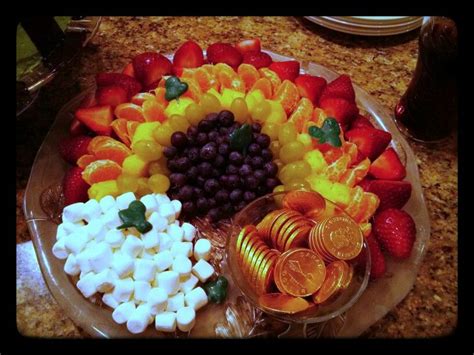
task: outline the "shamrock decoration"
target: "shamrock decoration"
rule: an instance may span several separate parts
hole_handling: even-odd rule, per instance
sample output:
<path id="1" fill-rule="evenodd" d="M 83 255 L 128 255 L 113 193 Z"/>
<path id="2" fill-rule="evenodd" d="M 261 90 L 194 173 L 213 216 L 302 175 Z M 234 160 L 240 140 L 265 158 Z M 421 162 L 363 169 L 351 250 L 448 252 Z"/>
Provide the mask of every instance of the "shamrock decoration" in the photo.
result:
<path id="1" fill-rule="evenodd" d="M 311 136 L 317 139 L 320 144 L 327 143 L 335 147 L 341 147 L 342 143 L 339 136 L 340 132 L 340 128 L 338 122 L 333 118 L 329 117 L 325 119 L 325 120 L 321 128 L 315 126 L 311 126 L 308 131 Z"/>
<path id="2" fill-rule="evenodd" d="M 152 229 L 152 225 L 146 220 L 145 216 L 146 208 L 144 204 L 140 200 L 135 200 L 130 203 L 128 208 L 123 210 L 119 210 L 119 216 L 123 223 L 123 224 L 117 227 L 117 229 L 122 229 L 126 228 L 135 227 L 140 233 L 144 234 Z"/>
<path id="3" fill-rule="evenodd" d="M 188 84 L 184 82 L 181 82 L 179 78 L 175 76 L 172 76 L 167 79 L 166 78 L 165 87 L 166 90 L 165 95 L 165 99 L 168 101 L 179 98 L 183 93 L 187 91 L 188 87 Z"/>
<path id="4" fill-rule="evenodd" d="M 218 304 L 222 303 L 225 299 L 227 295 L 227 289 L 228 283 L 227 279 L 223 276 L 219 276 L 216 280 L 207 282 L 203 287 L 210 301 L 214 303 Z"/>
<path id="5" fill-rule="evenodd" d="M 230 136 L 230 145 L 231 149 L 237 149 L 241 151 L 245 154 L 248 146 L 251 142 L 252 138 L 252 127 L 248 124 L 244 124 L 239 128 L 235 129 Z"/>

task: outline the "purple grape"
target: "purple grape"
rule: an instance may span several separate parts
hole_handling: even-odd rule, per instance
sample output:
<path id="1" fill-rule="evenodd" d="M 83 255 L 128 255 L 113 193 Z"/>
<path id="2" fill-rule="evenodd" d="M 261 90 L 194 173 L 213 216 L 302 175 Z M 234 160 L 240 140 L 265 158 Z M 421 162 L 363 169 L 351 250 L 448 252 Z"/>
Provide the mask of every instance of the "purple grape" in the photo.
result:
<path id="1" fill-rule="evenodd" d="M 191 162 L 195 162 L 199 161 L 199 148 L 195 147 L 190 147 L 192 148 L 189 148 L 186 154 L 189 159 Z"/>
<path id="2" fill-rule="evenodd" d="M 240 176 L 247 176 L 251 174 L 253 170 L 251 166 L 248 164 L 244 164 L 239 168 L 239 172 Z"/>
<path id="3" fill-rule="evenodd" d="M 248 147 L 248 152 L 250 156 L 257 156 L 259 155 L 261 151 L 261 146 L 256 143 L 251 143 Z"/>
<path id="4" fill-rule="evenodd" d="M 220 127 L 219 129 L 219 133 L 221 136 L 225 136 L 229 134 L 230 132 L 229 128 L 227 127 Z"/>
<path id="5" fill-rule="evenodd" d="M 183 201 L 188 201 L 193 199 L 194 192 L 194 188 L 193 187 L 189 185 L 186 185 L 182 187 L 181 188 L 179 191 L 180 200 Z"/>
<path id="6" fill-rule="evenodd" d="M 195 185 L 194 190 L 194 197 L 196 198 L 200 198 L 205 197 L 205 193 L 203 189 L 199 187 L 196 187 Z"/>
<path id="7" fill-rule="evenodd" d="M 194 215 L 196 210 L 195 204 L 191 201 L 187 201 L 182 204 L 182 210 L 183 214 L 190 216 Z"/>
<path id="8" fill-rule="evenodd" d="M 167 160 L 167 165 L 168 169 L 172 172 L 177 172 L 178 170 L 177 164 L 177 160 L 178 159 L 175 158 Z"/>
<path id="9" fill-rule="evenodd" d="M 211 222 L 217 222 L 221 217 L 221 212 L 219 208 L 211 208 L 208 213 L 207 215 L 209 218 Z"/>
<path id="10" fill-rule="evenodd" d="M 171 136 L 171 143 L 174 147 L 179 148 L 183 148 L 187 145 L 188 141 L 186 134 L 182 132 L 178 131 L 179 132 L 174 132 Z"/>
<path id="11" fill-rule="evenodd" d="M 176 156 L 177 152 L 177 148 L 173 146 L 169 146 L 171 147 L 165 147 L 163 150 L 163 154 L 166 158 L 170 159 Z"/>
<path id="12" fill-rule="evenodd" d="M 256 190 L 257 195 L 260 196 L 264 195 L 268 192 L 268 188 L 264 185 L 259 185 Z"/>
<path id="13" fill-rule="evenodd" d="M 260 132 L 262 128 L 261 124 L 257 122 L 251 125 L 252 131 L 255 133 L 260 133 Z"/>
<path id="14" fill-rule="evenodd" d="M 280 185 L 280 181 L 277 179 L 273 177 L 269 178 L 267 178 L 265 182 L 266 187 L 271 191 L 273 191 L 273 190 L 276 186 Z"/>
<path id="15" fill-rule="evenodd" d="M 230 176 L 226 175 L 221 175 L 219 178 L 219 183 L 224 186 L 227 186 L 228 184 L 228 177 Z"/>
<path id="16" fill-rule="evenodd" d="M 195 166 L 191 166 L 186 173 L 186 177 L 190 180 L 192 180 L 196 179 L 199 173 L 199 169 Z"/>
<path id="17" fill-rule="evenodd" d="M 197 136 L 198 132 L 198 128 L 196 126 L 192 125 L 190 126 L 189 126 L 187 130 L 187 134 L 188 138 L 195 137 Z"/>
<path id="18" fill-rule="evenodd" d="M 219 136 L 218 138 L 217 136 L 216 143 L 218 145 L 219 145 L 223 143 L 225 143 L 225 137 L 223 136 Z"/>
<path id="19" fill-rule="evenodd" d="M 218 132 L 213 130 L 214 131 L 209 132 L 208 134 L 208 138 L 210 142 L 216 142 L 217 138 L 219 137 L 219 133 Z"/>
<path id="20" fill-rule="evenodd" d="M 203 162 L 198 165 L 199 173 L 199 175 L 205 178 L 208 177 L 210 177 L 212 173 L 212 167 L 211 163 L 207 162 Z"/>
<path id="21" fill-rule="evenodd" d="M 238 174 L 239 170 L 239 169 L 236 165 L 230 164 L 226 167 L 226 174 Z"/>
<path id="22" fill-rule="evenodd" d="M 211 160 L 215 158 L 217 154 L 217 150 L 216 145 L 214 142 L 210 142 L 203 146 L 200 151 L 200 157 L 203 159 L 207 160 Z"/>
<path id="23" fill-rule="evenodd" d="M 278 172 L 278 166 L 273 162 L 267 162 L 263 167 L 268 177 L 274 177 Z"/>
<path id="24" fill-rule="evenodd" d="M 218 181 L 214 178 L 207 180 L 204 185 L 204 189 L 207 193 L 212 194 L 214 194 L 218 190 L 220 186 Z"/>
<path id="25" fill-rule="evenodd" d="M 181 173 L 171 173 L 169 176 L 171 186 L 174 187 L 181 187 L 185 185 L 187 181 L 187 176 Z"/>
<path id="26" fill-rule="evenodd" d="M 206 133 L 204 132 L 199 132 L 196 137 L 196 141 L 197 145 L 201 146 L 205 145 L 208 141 L 208 137 Z"/>
<path id="27" fill-rule="evenodd" d="M 259 185 L 259 181 L 255 176 L 251 175 L 246 177 L 245 178 L 245 187 L 251 190 L 255 190 L 258 186 Z"/>
<path id="28" fill-rule="evenodd" d="M 210 196 L 207 200 L 209 208 L 212 208 L 216 206 L 217 204 L 216 200 L 214 199 L 216 198 L 211 197 Z"/>
<path id="29" fill-rule="evenodd" d="M 264 160 L 265 161 L 271 161 L 273 157 L 273 155 L 270 149 L 266 148 L 263 148 L 261 151 L 260 155 Z"/>
<path id="30" fill-rule="evenodd" d="M 202 120 L 201 120 L 198 125 L 198 129 L 200 132 L 204 132 L 206 133 L 210 131 L 213 127 L 213 123 L 210 121 L 206 119 Z"/>
<path id="31" fill-rule="evenodd" d="M 232 125 L 234 122 L 234 114 L 231 112 L 227 110 L 224 110 L 219 113 L 218 118 L 220 125 L 224 127 L 228 127 Z"/>
<path id="32" fill-rule="evenodd" d="M 208 211 L 209 207 L 208 200 L 204 197 L 200 197 L 196 202 L 196 206 L 201 215 L 201 213 L 205 213 Z"/>
<path id="33" fill-rule="evenodd" d="M 244 160 L 244 164 L 248 164 L 251 165 L 252 159 L 252 157 L 248 155 L 246 156 L 245 156 Z"/>
<path id="34" fill-rule="evenodd" d="M 242 154 L 236 151 L 234 151 L 229 154 L 229 160 L 231 163 L 236 165 L 239 166 L 244 162 L 244 158 Z"/>
<path id="35" fill-rule="evenodd" d="M 240 186 L 241 185 L 240 181 L 240 177 L 238 175 L 234 174 L 230 175 L 229 175 L 227 183 L 227 187 L 228 186 L 232 188 L 236 188 Z"/>
<path id="36" fill-rule="evenodd" d="M 241 201 L 243 197 L 243 191 L 240 189 L 235 189 L 233 190 L 232 190 L 229 196 L 230 200 L 235 203 Z"/>
<path id="37" fill-rule="evenodd" d="M 259 168 L 263 166 L 264 162 L 262 157 L 258 156 L 253 156 L 251 162 L 252 167 L 257 168 Z"/>
<path id="38" fill-rule="evenodd" d="M 227 190 L 223 189 L 222 189 L 218 191 L 217 191 L 215 195 L 215 199 L 217 203 L 224 203 L 228 201 L 229 199 L 229 193 Z"/>
<path id="39" fill-rule="evenodd" d="M 266 148 L 270 145 L 271 141 L 270 137 L 266 134 L 262 134 L 262 133 L 257 137 L 256 142 L 256 143 L 260 145 L 261 148 Z"/>
<path id="40" fill-rule="evenodd" d="M 234 209 L 231 203 L 226 203 L 221 206 L 222 214 L 224 217 L 228 217 L 232 215 L 234 213 Z"/>
<path id="41" fill-rule="evenodd" d="M 255 199 L 256 197 L 256 196 L 255 192 L 251 191 L 245 191 L 243 195 L 244 201 L 250 202 L 251 201 Z"/>
<path id="42" fill-rule="evenodd" d="M 181 157 L 176 160 L 176 167 L 179 172 L 186 172 L 191 166 L 191 162 L 189 158 L 187 157 Z"/>
<path id="43" fill-rule="evenodd" d="M 230 150 L 230 145 L 227 143 L 222 143 L 218 145 L 218 150 L 219 154 L 226 156 L 229 154 Z"/>
<path id="44" fill-rule="evenodd" d="M 217 113 L 208 113 L 210 114 L 206 115 L 205 120 L 209 122 L 213 127 L 219 122 L 218 115 Z"/>
<path id="45" fill-rule="evenodd" d="M 213 162 L 213 164 L 214 166 L 219 168 L 224 166 L 226 162 L 225 158 L 221 155 L 217 155 Z"/>
<path id="46" fill-rule="evenodd" d="M 220 169 L 214 168 L 213 168 L 211 172 L 211 177 L 218 178 L 221 174 L 222 173 L 218 170 Z"/>
<path id="47" fill-rule="evenodd" d="M 199 187 L 203 187 L 206 180 L 206 178 L 202 176 L 198 176 L 196 179 L 196 185 Z"/>
<path id="48" fill-rule="evenodd" d="M 234 207 L 235 211 L 239 211 L 243 209 L 247 204 L 247 202 L 245 201 L 240 201 L 240 202 L 234 205 Z"/>
<path id="49" fill-rule="evenodd" d="M 266 177 L 266 173 L 265 171 L 261 169 L 258 169 L 254 171 L 253 175 L 259 182 L 263 181 Z"/>

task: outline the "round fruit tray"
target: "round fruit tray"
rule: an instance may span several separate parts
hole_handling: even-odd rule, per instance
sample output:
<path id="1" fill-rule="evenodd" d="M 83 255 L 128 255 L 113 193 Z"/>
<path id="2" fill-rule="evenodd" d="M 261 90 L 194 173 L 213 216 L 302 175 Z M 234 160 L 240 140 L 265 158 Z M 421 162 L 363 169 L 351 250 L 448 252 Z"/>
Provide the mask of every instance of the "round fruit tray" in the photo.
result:
<path id="1" fill-rule="evenodd" d="M 166 336 L 213 337 L 301 336 L 310 337 L 357 337 L 398 304 L 412 288 L 430 236 L 430 222 L 422 191 L 415 157 L 408 144 L 398 131 L 389 112 L 366 92 L 354 85 L 358 106 L 372 117 L 376 126 L 391 133 L 393 147 L 406 165 L 407 179 L 412 185 L 412 195 L 404 209 L 411 214 L 417 226 L 417 237 L 410 259 L 394 262 L 388 258 L 386 277 L 370 282 L 358 301 L 345 313 L 323 323 L 307 324 L 286 324 L 263 313 L 252 305 L 234 284 L 227 264 L 225 255 L 226 237 L 231 233 L 232 221 L 223 221 L 215 228 L 202 219 L 193 220 L 200 234 L 211 240 L 214 250 L 211 261 L 215 268 L 229 279 L 229 291 L 227 301 L 222 305 L 209 304 L 197 314 L 196 325 L 189 334 L 176 333 Z M 56 143 L 68 134 L 68 130 L 74 111 L 89 91 L 85 91 L 73 99 L 62 108 L 37 154 L 31 173 L 25 195 L 24 210 L 42 273 L 51 292 L 64 311 L 77 324 L 94 337 L 162 337 L 163 335 L 150 327 L 140 335 L 133 335 L 124 327 L 113 322 L 110 309 L 83 297 L 63 269 L 63 261 L 54 257 L 52 250 L 62 209 L 61 194 L 61 182 L 67 165 L 60 157 Z M 336 73 L 318 64 L 303 61 L 300 66 L 305 73 L 321 76 L 330 81 L 337 77 Z M 266 51 L 278 62 L 294 59 Z"/>

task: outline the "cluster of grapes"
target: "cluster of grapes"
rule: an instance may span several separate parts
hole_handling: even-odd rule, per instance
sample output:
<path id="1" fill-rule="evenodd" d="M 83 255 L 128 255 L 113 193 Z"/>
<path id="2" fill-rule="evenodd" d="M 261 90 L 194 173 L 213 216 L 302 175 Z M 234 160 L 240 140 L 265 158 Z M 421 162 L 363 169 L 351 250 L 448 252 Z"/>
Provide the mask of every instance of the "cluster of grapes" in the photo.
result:
<path id="1" fill-rule="evenodd" d="M 171 198 L 180 200 L 183 204 L 182 211 L 188 217 L 207 215 L 211 221 L 216 222 L 221 219 L 229 217 L 234 213 L 242 209 L 250 202 L 258 197 L 271 192 L 280 182 L 276 176 L 278 171 L 277 165 L 272 162 L 273 155 L 269 148 L 270 136 L 260 133 L 261 125 L 257 123 L 252 124 L 252 138 L 245 155 L 237 149 L 231 149 L 231 134 L 242 125 L 234 120 L 234 116 L 232 112 L 225 110 L 218 113 L 209 114 L 195 126 L 190 126 L 186 133 L 178 131 L 171 136 L 171 146 L 166 148 L 163 153 L 168 160 L 167 165 L 171 173 L 169 177 L 171 186 L 168 192 Z"/>

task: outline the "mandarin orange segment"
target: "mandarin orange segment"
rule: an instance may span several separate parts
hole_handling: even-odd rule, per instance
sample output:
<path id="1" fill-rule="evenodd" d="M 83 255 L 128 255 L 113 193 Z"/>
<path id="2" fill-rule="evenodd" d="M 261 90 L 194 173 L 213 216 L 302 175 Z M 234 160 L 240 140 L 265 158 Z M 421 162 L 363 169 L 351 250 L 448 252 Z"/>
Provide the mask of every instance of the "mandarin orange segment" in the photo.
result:
<path id="1" fill-rule="evenodd" d="M 152 99 L 154 100 L 155 98 L 156 97 L 152 94 L 148 92 L 142 92 L 144 93 L 139 93 L 132 97 L 131 99 L 131 103 L 141 106 L 145 100 Z"/>
<path id="2" fill-rule="evenodd" d="M 219 91 L 219 84 L 214 75 L 202 67 L 198 68 L 197 68 L 194 74 L 194 78 L 198 84 L 201 89 L 202 92 L 206 92 L 212 88 L 213 88 L 218 91 Z"/>
<path id="3" fill-rule="evenodd" d="M 202 69 L 209 73 L 212 77 L 214 74 L 214 65 L 210 64 L 205 64 L 201 66 L 200 69 Z"/>
<path id="4" fill-rule="evenodd" d="M 165 88 L 166 80 L 165 76 L 164 78 L 163 76 L 158 83 L 158 85 L 156 89 L 155 88 L 155 93 L 157 89 L 160 88 Z"/>
<path id="5" fill-rule="evenodd" d="M 271 99 L 272 97 L 272 88 L 270 80 L 269 80 L 265 78 L 259 78 L 254 84 L 251 88 L 249 92 L 255 91 L 256 90 L 260 90 L 263 94 L 266 99 Z"/>
<path id="6" fill-rule="evenodd" d="M 181 79 L 188 78 L 194 78 L 195 70 L 197 69 L 191 68 L 183 68 L 180 77 Z"/>
<path id="7" fill-rule="evenodd" d="M 260 68 L 258 71 L 261 77 L 269 79 L 272 85 L 272 92 L 273 96 L 276 93 L 277 89 L 281 84 L 281 80 L 277 73 L 267 68 Z"/>
<path id="8" fill-rule="evenodd" d="M 134 122 L 132 121 L 128 121 L 124 119 L 115 119 L 111 124 L 111 126 L 113 130 L 117 136 L 123 143 L 129 147 L 131 143 L 131 140 L 128 134 L 127 125 L 128 122 Z"/>
<path id="9" fill-rule="evenodd" d="M 214 66 L 214 70 L 215 74 L 220 85 L 220 91 L 223 88 L 227 88 L 235 90 L 241 92 L 245 92 L 245 85 L 243 81 L 239 77 L 235 71 L 228 65 L 224 63 L 219 63 Z"/>
<path id="10" fill-rule="evenodd" d="M 131 103 L 125 103 L 121 104 L 116 107 L 114 112 L 116 117 L 120 119 L 121 118 L 128 120 L 140 122 L 144 122 L 145 120 L 144 116 L 143 115 L 143 111 L 141 106 Z"/>
<path id="11" fill-rule="evenodd" d="M 100 160 L 111 160 L 115 162 L 120 165 L 122 165 L 124 159 L 129 156 L 132 152 L 125 144 L 115 140 L 105 142 L 97 147 L 94 152 L 95 157 Z"/>
<path id="12" fill-rule="evenodd" d="M 256 68 L 252 65 L 244 63 L 242 63 L 238 68 L 237 72 L 240 78 L 241 78 L 245 85 L 246 91 L 250 91 L 249 90 L 260 77 L 260 75 Z"/>
<path id="13" fill-rule="evenodd" d="M 367 174 L 370 167 L 370 159 L 366 158 L 353 168 L 349 169 L 343 174 L 339 180 L 339 182 L 343 183 L 351 187 L 352 187 L 359 183 Z"/>
<path id="14" fill-rule="evenodd" d="M 192 78 L 184 78 L 183 77 L 182 82 L 186 82 L 188 84 L 188 88 L 184 94 L 183 93 L 182 97 L 188 97 L 192 99 L 193 101 L 198 102 L 200 101 L 200 97 L 202 96 L 202 92 L 200 87 L 196 80 L 195 80 L 193 76 Z"/>
<path id="15" fill-rule="evenodd" d="M 140 123 L 135 121 L 128 121 L 127 124 L 127 131 L 129 139 L 131 140 L 131 139 L 135 133 L 135 132 L 137 128 Z"/>
<path id="16" fill-rule="evenodd" d="M 121 166 L 112 160 L 105 160 L 97 160 L 88 164 L 82 173 L 82 176 L 85 182 L 91 185 L 100 182 L 110 180 L 114 180 L 121 174 L 122 170 Z"/>
<path id="17" fill-rule="evenodd" d="M 329 180 L 334 182 L 338 181 L 348 168 L 350 161 L 350 156 L 347 154 L 343 153 L 337 160 L 332 163 L 326 168 L 324 173 L 327 177 Z"/>
<path id="18" fill-rule="evenodd" d="M 94 152 L 97 147 L 104 142 L 111 140 L 113 140 L 114 139 L 108 136 L 96 136 L 92 138 L 92 139 L 89 143 L 87 150 L 89 154 L 94 155 Z M 116 120 L 115 119 L 112 123 L 112 126 Z"/>
<path id="19" fill-rule="evenodd" d="M 367 222 L 363 223 L 360 223 L 359 226 L 361 230 L 364 237 L 366 237 L 371 233 L 372 229 L 372 224 Z"/>
<path id="20" fill-rule="evenodd" d="M 372 217 L 378 207 L 380 201 L 377 195 L 369 192 L 364 192 L 363 196 L 359 210 L 355 216 L 354 215 L 354 220 L 359 223 L 362 222 L 367 222 L 370 217 Z"/>
<path id="21" fill-rule="evenodd" d="M 143 114 L 144 117 L 146 122 L 151 122 L 155 121 L 164 122 L 167 118 L 165 114 L 165 111 L 163 106 L 157 102 L 154 96 L 153 95 L 152 99 L 148 99 L 144 101 L 142 106 Z"/>
<path id="22" fill-rule="evenodd" d="M 155 98 L 158 104 L 160 104 L 164 107 L 162 108 L 166 108 L 169 103 L 165 98 L 166 90 L 164 87 L 160 87 L 160 88 L 155 89 Z"/>
<path id="23" fill-rule="evenodd" d="M 331 164 L 338 160 L 344 153 L 342 149 L 336 147 L 332 147 L 323 153 L 323 154 L 325 161 L 329 164 Z"/>
<path id="24" fill-rule="evenodd" d="M 324 110 L 318 107 L 315 107 L 313 111 L 312 117 L 312 121 L 313 121 L 315 125 L 321 128 L 324 122 L 327 117 L 327 115 Z"/>
<path id="25" fill-rule="evenodd" d="M 278 88 L 275 93 L 273 97 L 274 100 L 279 101 L 285 110 L 288 116 L 293 112 L 300 98 L 298 90 L 295 84 L 289 80 L 284 80 Z"/>
<path id="26" fill-rule="evenodd" d="M 351 162 L 350 165 L 351 165 L 357 160 L 358 154 L 358 149 L 356 145 L 354 143 L 350 142 L 344 142 L 342 146 L 343 148 L 344 153 L 345 153 L 349 154 L 351 158 Z"/>
<path id="27" fill-rule="evenodd" d="M 95 155 L 89 154 L 84 154 L 78 159 L 76 163 L 79 167 L 83 169 L 92 162 L 99 159 L 94 156 Z"/>
<path id="28" fill-rule="evenodd" d="M 351 192 L 351 201 L 347 207 L 343 210 L 352 218 L 353 218 L 357 215 L 360 210 L 361 205 L 364 194 L 364 190 L 359 186 L 356 186 Z"/>
<path id="29" fill-rule="evenodd" d="M 298 103 L 296 108 L 291 115 L 288 120 L 289 122 L 293 122 L 296 128 L 299 133 L 308 132 L 305 129 L 305 123 L 311 119 L 313 111 L 313 104 L 309 99 L 302 97 Z"/>

